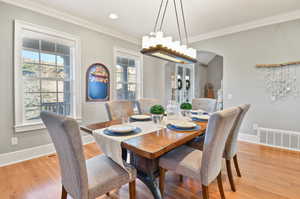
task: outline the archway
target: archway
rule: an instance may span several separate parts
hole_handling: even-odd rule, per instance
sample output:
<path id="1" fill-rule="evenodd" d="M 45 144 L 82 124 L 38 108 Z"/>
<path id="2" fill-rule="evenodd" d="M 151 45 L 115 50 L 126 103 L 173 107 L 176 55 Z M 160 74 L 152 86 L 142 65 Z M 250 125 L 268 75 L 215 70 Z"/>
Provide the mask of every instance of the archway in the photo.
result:
<path id="1" fill-rule="evenodd" d="M 219 110 L 223 108 L 223 56 L 217 54 L 213 52 L 197 50 L 197 58 L 199 62 L 198 63 L 196 68 L 195 69 L 195 97 L 198 98 L 206 97 L 213 98 L 217 99 L 218 103 L 218 108 Z"/>

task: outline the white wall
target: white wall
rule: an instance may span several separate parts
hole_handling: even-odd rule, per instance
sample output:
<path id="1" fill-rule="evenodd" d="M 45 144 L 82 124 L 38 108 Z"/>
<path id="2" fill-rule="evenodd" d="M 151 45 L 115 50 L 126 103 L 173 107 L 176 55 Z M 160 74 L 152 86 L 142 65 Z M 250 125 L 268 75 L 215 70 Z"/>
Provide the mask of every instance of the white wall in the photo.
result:
<path id="1" fill-rule="evenodd" d="M 214 93 L 214 97 L 216 98 L 218 97 L 217 92 L 221 87 L 221 83 L 223 78 L 223 57 L 218 55 L 217 55 L 208 63 L 207 72 L 207 83 L 211 83 L 213 85 Z"/>
<path id="2" fill-rule="evenodd" d="M 288 129 L 300 131 L 299 118 L 300 102 L 299 98 L 290 97 L 276 102 L 271 102 L 269 95 L 266 91 L 264 81 L 264 73 L 255 67 L 256 64 L 278 63 L 292 61 L 299 61 L 300 43 L 300 20 L 283 23 L 259 28 L 247 31 L 194 43 L 193 46 L 199 50 L 203 50 L 213 52 L 220 55 L 224 58 L 224 99 L 225 107 L 233 106 L 246 103 L 250 103 L 252 106 L 242 128 L 242 133 L 255 134 L 251 126 L 256 123 L 264 127 L 282 129 Z M 298 87 L 300 87 L 300 66 L 298 66 Z M 226 96 L 231 93 L 233 97 L 230 101 Z"/>
<path id="3" fill-rule="evenodd" d="M 166 96 L 166 93 L 164 92 L 165 88 L 164 80 L 165 78 L 165 64 L 166 62 L 153 57 L 148 56 L 144 56 L 143 58 L 144 62 L 144 67 L 143 72 L 144 76 L 143 89 L 143 94 L 145 98 L 155 98 L 159 99 L 161 104 L 164 104 L 164 100 Z"/>
<path id="4" fill-rule="evenodd" d="M 196 64 L 195 67 L 195 98 L 200 98 L 204 97 L 205 91 L 205 86 L 208 80 L 208 67 L 204 65 L 200 64 Z"/>
<path id="5" fill-rule="evenodd" d="M 1 2 L 0 7 L 0 92 L 0 154 L 50 143 L 49 136 L 45 130 L 17 134 L 19 145 L 11 146 L 11 139 L 14 135 L 13 125 L 14 127 L 13 86 L 13 26 L 13 20 L 16 19 L 47 27 L 79 36 L 81 40 L 82 64 L 81 74 L 82 74 L 82 113 L 84 122 L 104 121 L 108 119 L 102 102 L 89 103 L 85 102 L 85 73 L 90 64 L 97 62 L 105 64 L 111 72 L 111 77 L 113 81 L 113 49 L 115 46 L 139 52 L 139 46 L 124 41 L 119 39 L 108 36 L 65 22 L 24 9 L 12 6 Z M 144 69 L 144 79 L 145 83 L 144 92 L 147 97 L 160 97 L 160 92 L 154 88 L 151 82 L 155 82 L 156 87 L 160 85 L 161 78 L 157 77 L 158 81 L 152 78 L 154 73 L 158 74 L 159 68 L 154 60 L 145 58 Z"/>

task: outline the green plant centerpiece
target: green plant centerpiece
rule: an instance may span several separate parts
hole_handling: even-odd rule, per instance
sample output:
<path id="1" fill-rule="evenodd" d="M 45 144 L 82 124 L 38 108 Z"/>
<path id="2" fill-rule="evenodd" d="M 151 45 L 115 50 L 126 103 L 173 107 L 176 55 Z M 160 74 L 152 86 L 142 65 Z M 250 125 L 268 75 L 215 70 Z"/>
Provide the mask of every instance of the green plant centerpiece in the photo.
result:
<path id="1" fill-rule="evenodd" d="M 181 104 L 180 108 L 183 110 L 191 110 L 192 109 L 192 105 L 190 104 L 191 103 L 185 102 Z"/>
<path id="2" fill-rule="evenodd" d="M 150 108 L 150 112 L 152 115 L 152 119 L 154 123 L 160 123 L 162 121 L 164 113 L 165 113 L 165 110 L 163 106 L 159 105 L 155 105 Z"/>
<path id="3" fill-rule="evenodd" d="M 155 105 L 151 107 L 150 112 L 152 114 L 154 114 L 159 115 L 164 114 L 165 110 L 163 106 L 161 105 Z"/>
<path id="4" fill-rule="evenodd" d="M 190 114 L 191 108 L 192 110 L 192 105 L 190 103 L 186 102 L 182 103 L 180 106 L 181 112 L 183 116 L 189 116 Z"/>

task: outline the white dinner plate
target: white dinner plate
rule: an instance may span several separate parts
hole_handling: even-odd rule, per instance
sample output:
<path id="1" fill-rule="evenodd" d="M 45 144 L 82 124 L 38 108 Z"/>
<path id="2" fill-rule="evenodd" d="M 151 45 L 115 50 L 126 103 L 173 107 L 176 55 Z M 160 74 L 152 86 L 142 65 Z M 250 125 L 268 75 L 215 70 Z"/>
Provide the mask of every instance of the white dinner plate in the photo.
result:
<path id="1" fill-rule="evenodd" d="M 206 114 L 204 115 L 196 115 L 192 117 L 198 119 L 203 120 L 208 120 L 210 116 Z"/>
<path id="2" fill-rule="evenodd" d="M 207 112 L 201 109 L 196 109 L 198 110 L 191 110 L 191 113 L 195 113 L 195 114 Z"/>
<path id="3" fill-rule="evenodd" d="M 137 128 L 136 127 L 131 125 L 122 124 L 120 125 L 115 125 L 108 127 L 108 130 L 116 133 L 128 133 L 133 131 Z"/>
<path id="4" fill-rule="evenodd" d="M 170 124 L 178 128 L 187 129 L 193 128 L 196 127 L 196 124 L 192 122 L 184 121 L 172 121 Z"/>
<path id="5" fill-rule="evenodd" d="M 131 118 L 137 120 L 146 120 L 151 119 L 151 116 L 147 115 L 132 115 Z"/>

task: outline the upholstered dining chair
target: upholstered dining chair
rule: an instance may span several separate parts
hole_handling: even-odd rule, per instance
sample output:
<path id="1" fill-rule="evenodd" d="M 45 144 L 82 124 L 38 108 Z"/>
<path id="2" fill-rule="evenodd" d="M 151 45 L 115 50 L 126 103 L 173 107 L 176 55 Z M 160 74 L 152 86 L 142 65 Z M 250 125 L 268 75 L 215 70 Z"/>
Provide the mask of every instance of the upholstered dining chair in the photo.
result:
<path id="1" fill-rule="evenodd" d="M 237 174 L 238 177 L 241 177 L 241 174 L 238 162 L 237 153 L 237 148 L 238 136 L 242 122 L 243 122 L 244 118 L 250 107 L 250 104 L 243 104 L 245 105 L 240 105 L 241 111 L 237 118 L 229 135 L 226 144 L 223 156 L 225 158 L 226 162 L 226 167 L 229 180 L 232 191 L 236 192 L 236 189 L 232 173 L 231 164 L 231 160 L 233 160 L 234 164 Z M 204 141 L 204 137 L 200 137 L 188 143 L 187 145 L 191 147 L 199 150 L 203 150 Z"/>
<path id="2" fill-rule="evenodd" d="M 217 101 L 216 99 L 206 98 L 195 98 L 193 99 L 192 100 L 192 105 L 193 109 L 200 109 L 205 111 L 211 113 L 216 111 Z"/>
<path id="3" fill-rule="evenodd" d="M 150 108 L 154 105 L 159 104 L 159 100 L 157 99 L 147 98 L 144 98 L 137 100 L 137 107 L 138 105 L 139 114 L 150 114 Z"/>
<path id="4" fill-rule="evenodd" d="M 239 107 L 236 107 L 213 113 L 210 118 L 208 123 L 207 132 L 208 132 L 205 138 L 203 149 L 203 152 L 185 145 L 174 150 L 168 153 L 161 157 L 159 162 L 160 172 L 160 190 L 163 195 L 165 172 L 169 170 L 181 175 L 189 177 L 201 182 L 202 186 L 202 193 L 204 199 L 209 199 L 208 190 L 208 186 L 217 178 L 220 194 L 222 199 L 225 199 L 225 196 L 222 183 L 221 171 L 222 165 L 222 159 L 225 147 L 226 142 L 237 116 L 241 111 Z"/>
<path id="5" fill-rule="evenodd" d="M 110 120 L 116 120 L 120 119 L 124 116 L 128 116 L 128 117 L 134 114 L 134 103 L 131 101 L 121 100 L 118 100 L 114 101 L 110 101 L 105 104 L 109 119 Z"/>
<path id="6" fill-rule="evenodd" d="M 93 199 L 99 196 L 106 194 L 110 191 L 123 185 L 129 183 L 130 199 L 135 199 L 135 181 L 136 173 L 135 169 L 128 166 L 128 172 L 105 155 L 99 155 L 85 161 L 80 133 L 79 126 L 76 120 L 48 112 L 42 112 L 41 117 L 48 130 L 55 147 L 59 160 L 62 179 L 62 199 L 66 199 L 68 194 L 75 199 Z"/>

